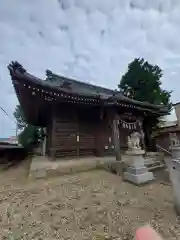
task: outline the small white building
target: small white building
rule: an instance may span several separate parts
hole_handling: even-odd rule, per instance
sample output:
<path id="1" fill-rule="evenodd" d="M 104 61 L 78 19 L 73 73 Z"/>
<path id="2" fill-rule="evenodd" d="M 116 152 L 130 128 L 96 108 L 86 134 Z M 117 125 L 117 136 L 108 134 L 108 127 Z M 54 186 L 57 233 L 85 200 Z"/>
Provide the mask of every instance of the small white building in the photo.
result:
<path id="1" fill-rule="evenodd" d="M 18 140 L 16 136 L 11 136 L 7 138 L 0 138 L 0 142 L 12 144 L 18 144 Z"/>
<path id="2" fill-rule="evenodd" d="M 18 140 L 16 136 L 12 136 L 8 138 L 8 143 L 13 144 L 18 144 Z"/>

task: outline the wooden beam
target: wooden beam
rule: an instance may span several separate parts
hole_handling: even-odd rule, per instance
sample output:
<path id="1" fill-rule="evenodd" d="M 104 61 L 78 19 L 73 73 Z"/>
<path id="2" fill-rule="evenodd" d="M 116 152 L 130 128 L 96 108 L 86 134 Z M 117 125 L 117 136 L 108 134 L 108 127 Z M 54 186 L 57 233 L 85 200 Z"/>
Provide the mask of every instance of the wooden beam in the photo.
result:
<path id="1" fill-rule="evenodd" d="M 50 156 L 51 160 L 52 160 L 54 161 L 56 157 L 55 141 L 55 137 L 56 121 L 56 111 L 55 113 L 56 109 L 54 105 L 52 111 L 51 117 L 52 115 L 51 124 L 52 124 L 51 127 L 51 139 L 50 143 L 51 141 L 50 152 Z"/>
<path id="2" fill-rule="evenodd" d="M 138 122 L 140 130 L 140 132 L 142 140 L 143 149 L 146 151 L 145 137 L 145 134 L 143 130 L 143 119 L 140 119 Z"/>
<path id="3" fill-rule="evenodd" d="M 119 122 L 118 117 L 116 114 L 115 117 L 113 120 L 113 135 L 114 149 L 117 163 L 116 166 L 116 170 L 117 174 L 121 176 L 122 180 L 124 175 L 123 171 L 124 167 L 121 157 L 120 141 L 119 130 L 118 124 Z"/>
<path id="4" fill-rule="evenodd" d="M 113 118 L 113 136 L 114 148 L 115 152 L 116 160 L 119 161 L 121 160 L 120 151 L 120 141 L 119 134 L 118 121 L 116 117 L 114 120 Z"/>
<path id="5" fill-rule="evenodd" d="M 47 128 L 43 128 L 44 132 L 44 138 L 42 144 L 42 155 L 45 156 L 46 156 L 47 142 L 47 136 L 46 138 L 47 132 Z"/>
<path id="6" fill-rule="evenodd" d="M 115 109 L 109 109 L 107 112 L 108 118 L 111 124 L 112 128 L 112 135 L 114 147 L 115 157 L 116 155 L 116 160 L 119 161 L 121 160 L 120 149 L 120 144 L 119 129 L 118 125 L 119 121 L 119 116 L 116 112 Z"/>

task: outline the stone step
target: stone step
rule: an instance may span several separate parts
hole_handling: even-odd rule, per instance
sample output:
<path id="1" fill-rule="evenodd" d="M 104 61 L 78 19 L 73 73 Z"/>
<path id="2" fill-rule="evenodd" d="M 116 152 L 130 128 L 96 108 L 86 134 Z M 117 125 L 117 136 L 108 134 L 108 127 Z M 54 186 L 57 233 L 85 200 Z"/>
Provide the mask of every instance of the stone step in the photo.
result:
<path id="1" fill-rule="evenodd" d="M 145 165 L 158 164 L 159 162 L 162 163 L 165 161 L 163 160 L 164 161 L 154 158 L 146 158 L 144 159 Z"/>
<path id="2" fill-rule="evenodd" d="M 147 152 L 145 158 L 144 156 L 145 166 L 147 166 L 150 171 L 153 170 L 159 169 L 160 168 L 164 168 L 165 166 L 164 155 L 162 153 L 154 152 Z M 127 167 L 128 166 L 130 162 L 130 157 L 126 154 L 122 156 L 122 160 L 124 163 L 125 167 Z"/>
<path id="3" fill-rule="evenodd" d="M 162 168 L 166 167 L 164 166 L 166 165 L 162 163 L 162 164 L 157 165 L 153 166 L 148 166 L 148 170 L 151 171 L 156 170 Z"/>

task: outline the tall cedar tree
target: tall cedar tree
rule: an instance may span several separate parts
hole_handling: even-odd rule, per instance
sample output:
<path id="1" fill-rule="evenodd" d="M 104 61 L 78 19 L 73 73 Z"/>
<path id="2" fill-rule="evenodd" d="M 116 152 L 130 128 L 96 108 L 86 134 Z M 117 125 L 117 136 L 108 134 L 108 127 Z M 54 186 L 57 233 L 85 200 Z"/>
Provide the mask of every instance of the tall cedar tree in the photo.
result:
<path id="1" fill-rule="evenodd" d="M 121 92 L 126 96 L 130 98 L 144 102 L 148 102 L 154 104 L 163 104 L 169 106 L 169 114 L 172 107 L 171 99 L 171 95 L 172 91 L 167 91 L 162 89 L 162 85 L 161 78 L 163 74 L 161 69 L 157 65 L 153 65 L 149 63 L 142 58 L 135 58 L 128 66 L 128 70 L 122 77 L 119 85 L 118 86 Z M 150 136 L 153 130 L 157 128 L 161 120 L 156 115 L 152 115 L 147 117 L 144 121 L 144 131 L 146 125 L 146 131 L 148 131 L 148 135 Z"/>

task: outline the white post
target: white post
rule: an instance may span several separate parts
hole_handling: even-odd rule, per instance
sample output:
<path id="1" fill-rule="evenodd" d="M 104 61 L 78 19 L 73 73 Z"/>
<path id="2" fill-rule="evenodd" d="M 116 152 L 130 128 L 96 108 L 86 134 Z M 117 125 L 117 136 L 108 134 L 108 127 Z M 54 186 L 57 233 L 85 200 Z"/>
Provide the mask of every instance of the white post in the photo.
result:
<path id="1" fill-rule="evenodd" d="M 172 182 L 172 186 L 173 192 L 174 202 L 175 208 L 178 214 L 180 214 L 180 188 L 179 190 L 180 182 L 180 142 L 178 138 L 177 137 L 176 133 L 171 133 L 170 136 L 170 148 L 172 152 L 172 160 L 168 161 L 166 161 L 166 164 L 168 168 L 170 180 Z"/>
<path id="2" fill-rule="evenodd" d="M 175 208 L 178 214 L 180 214 L 180 188 L 179 190 L 180 182 L 180 160 L 178 159 L 173 159 L 172 162 L 169 163 L 170 167 L 169 168 L 169 176 L 172 183 L 173 194 L 174 198 L 174 202 Z"/>

